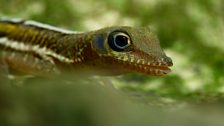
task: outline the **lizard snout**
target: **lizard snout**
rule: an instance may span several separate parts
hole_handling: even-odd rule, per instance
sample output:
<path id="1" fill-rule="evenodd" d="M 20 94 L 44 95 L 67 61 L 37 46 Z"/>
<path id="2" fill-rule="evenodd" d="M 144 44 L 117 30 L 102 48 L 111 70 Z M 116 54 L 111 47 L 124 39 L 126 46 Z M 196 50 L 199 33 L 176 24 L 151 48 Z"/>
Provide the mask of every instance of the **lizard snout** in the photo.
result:
<path id="1" fill-rule="evenodd" d="M 169 66 L 173 66 L 173 63 L 171 58 L 169 57 L 167 57 L 162 60 Z"/>

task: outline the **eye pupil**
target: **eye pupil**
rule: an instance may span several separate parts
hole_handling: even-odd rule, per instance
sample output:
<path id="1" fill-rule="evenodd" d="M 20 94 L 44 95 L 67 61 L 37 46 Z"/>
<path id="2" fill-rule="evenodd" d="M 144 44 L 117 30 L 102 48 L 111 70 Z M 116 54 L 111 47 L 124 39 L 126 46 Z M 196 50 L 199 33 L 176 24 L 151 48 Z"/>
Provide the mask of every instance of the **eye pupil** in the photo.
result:
<path id="1" fill-rule="evenodd" d="M 124 51 L 128 51 L 130 46 L 131 42 L 129 35 L 123 32 L 117 31 L 110 33 L 110 35 L 108 37 L 108 43 L 111 49 L 114 49 L 112 50 L 120 52 Z"/>
<path id="2" fill-rule="evenodd" d="M 115 41 L 116 45 L 121 46 L 119 47 L 124 47 L 129 44 L 128 42 L 128 38 L 126 36 L 118 35 L 117 37 L 116 35 Z"/>

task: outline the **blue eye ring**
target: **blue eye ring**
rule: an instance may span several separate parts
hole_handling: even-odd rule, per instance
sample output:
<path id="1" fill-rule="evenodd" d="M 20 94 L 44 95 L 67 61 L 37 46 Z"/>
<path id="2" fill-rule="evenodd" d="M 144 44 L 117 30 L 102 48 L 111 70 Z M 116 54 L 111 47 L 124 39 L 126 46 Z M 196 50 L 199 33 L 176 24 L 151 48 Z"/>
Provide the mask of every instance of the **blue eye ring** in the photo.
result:
<path id="1" fill-rule="evenodd" d="M 124 32 L 116 31 L 115 31 L 111 33 L 110 34 L 108 37 L 108 43 L 111 49 L 113 49 L 115 51 L 120 52 L 124 51 L 128 51 L 128 50 L 131 45 L 131 40 L 128 34 Z"/>

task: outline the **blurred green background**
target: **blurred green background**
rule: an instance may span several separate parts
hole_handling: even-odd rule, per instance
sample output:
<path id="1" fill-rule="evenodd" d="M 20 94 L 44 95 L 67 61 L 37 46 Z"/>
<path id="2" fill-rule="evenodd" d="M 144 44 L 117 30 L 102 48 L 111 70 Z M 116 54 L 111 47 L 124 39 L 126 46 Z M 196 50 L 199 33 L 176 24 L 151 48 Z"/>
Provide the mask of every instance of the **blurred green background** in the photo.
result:
<path id="1" fill-rule="evenodd" d="M 131 94 L 137 102 L 142 102 L 150 103 L 156 99 L 156 103 L 178 103 L 177 107 L 184 102 L 194 101 L 194 103 L 215 101 L 222 102 L 224 87 L 224 78 L 223 74 L 224 68 L 224 62 L 223 58 L 224 54 L 224 0 L 189 0 L 185 1 L 181 0 L 37 0 L 0 0 L 0 16 L 14 17 L 26 19 L 30 19 L 60 27 L 78 31 L 86 31 L 114 25 L 126 25 L 136 27 L 150 27 L 158 36 L 162 46 L 167 55 L 173 59 L 174 65 L 172 68 L 172 73 L 163 77 L 154 77 L 136 73 L 115 77 L 108 77 L 97 80 L 84 82 L 75 82 L 82 85 L 88 83 L 96 83 L 96 85 L 101 81 L 108 80 L 103 83 L 110 83 L 123 93 Z M 7 96 L 11 94 L 11 87 L 8 87 L 10 91 L 5 91 Z M 30 94 L 29 89 L 25 89 L 27 94 Z M 53 82 L 43 81 L 45 84 Z M 60 95 L 56 91 L 52 94 Z M 70 95 L 80 95 L 80 94 L 75 93 Z M 39 97 L 38 93 L 33 97 Z M 60 88 L 60 84 L 55 86 Z M 28 81 L 27 83 L 36 83 Z M 20 87 L 19 90 L 25 90 Z M 102 92 L 98 92 L 100 96 Z M 115 89 L 108 89 L 113 91 Z M 94 96 L 97 95 L 96 91 Z M 72 88 L 76 89 L 76 86 Z"/>

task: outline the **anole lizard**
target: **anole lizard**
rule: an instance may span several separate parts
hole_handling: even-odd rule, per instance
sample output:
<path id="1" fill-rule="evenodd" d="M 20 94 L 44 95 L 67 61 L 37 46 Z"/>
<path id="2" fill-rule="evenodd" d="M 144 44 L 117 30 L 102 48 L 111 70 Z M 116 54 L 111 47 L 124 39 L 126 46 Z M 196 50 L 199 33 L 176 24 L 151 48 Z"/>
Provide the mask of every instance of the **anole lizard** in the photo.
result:
<path id="1" fill-rule="evenodd" d="M 157 36 L 147 28 L 134 28 L 126 26 L 119 26 L 103 28 L 98 30 L 87 32 L 75 32 L 61 29 L 48 25 L 32 21 L 21 20 L 13 19 L 15 20 L 1 19 L 0 22 L 0 63 L 8 66 L 10 72 L 14 72 L 19 73 L 35 75 L 44 75 L 57 73 L 58 74 L 66 72 L 85 72 L 89 74 L 99 75 L 114 75 L 132 72 L 138 72 L 150 75 L 155 75 L 159 76 L 164 75 L 170 72 L 169 67 L 173 65 L 171 58 L 167 57 L 161 48 Z"/>

